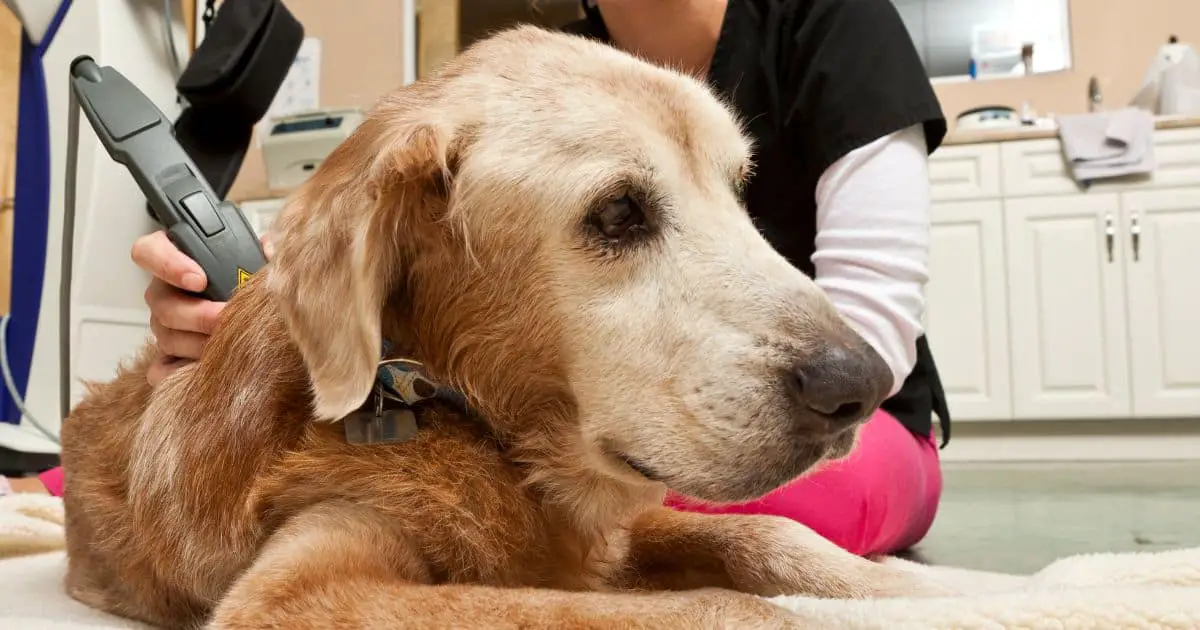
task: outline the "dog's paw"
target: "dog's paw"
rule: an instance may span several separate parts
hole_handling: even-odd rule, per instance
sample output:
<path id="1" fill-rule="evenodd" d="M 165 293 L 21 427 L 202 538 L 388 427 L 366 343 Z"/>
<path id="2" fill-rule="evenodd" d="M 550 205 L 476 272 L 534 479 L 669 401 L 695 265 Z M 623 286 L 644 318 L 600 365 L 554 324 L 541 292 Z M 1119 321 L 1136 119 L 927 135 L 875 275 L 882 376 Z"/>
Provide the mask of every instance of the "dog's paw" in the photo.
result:
<path id="1" fill-rule="evenodd" d="M 956 595 L 951 589 L 916 572 L 881 564 L 845 551 L 804 526 L 789 519 L 762 520 L 773 528 L 759 538 L 754 545 L 731 550 L 725 559 L 739 590 L 763 596 L 800 595 L 831 599 L 863 599 L 909 597 L 944 597 Z"/>
<path id="2" fill-rule="evenodd" d="M 878 570 L 867 578 L 870 592 L 868 598 L 927 598 L 954 597 L 963 594 L 946 585 L 913 571 L 892 567 L 878 566 Z"/>

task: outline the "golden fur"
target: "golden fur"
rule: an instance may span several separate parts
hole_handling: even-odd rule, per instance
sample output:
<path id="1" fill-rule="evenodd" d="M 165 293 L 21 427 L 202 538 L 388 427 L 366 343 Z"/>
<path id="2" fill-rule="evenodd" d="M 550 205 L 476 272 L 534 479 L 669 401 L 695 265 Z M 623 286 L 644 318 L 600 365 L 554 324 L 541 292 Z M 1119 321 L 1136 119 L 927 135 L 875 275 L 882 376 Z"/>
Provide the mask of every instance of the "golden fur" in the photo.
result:
<path id="1" fill-rule="evenodd" d="M 753 595 L 807 593 L 836 598 L 935 593 L 937 588 L 842 551 L 787 518 L 682 514 L 661 507 L 666 484 L 696 496 L 726 502 L 760 495 L 852 446 L 856 422 L 839 423 L 805 406 L 805 394 L 785 386 L 797 363 L 816 367 L 834 346 L 855 360 L 830 367 L 859 384 L 865 418 L 891 385 L 881 361 L 848 329 L 819 291 L 762 240 L 737 200 L 736 188 L 748 170 L 750 147 L 731 114 L 699 82 L 584 39 L 526 27 L 498 34 L 463 53 L 437 76 L 389 95 L 291 200 L 276 225 L 274 260 L 235 295 L 201 359 L 151 388 L 145 377 L 152 346 L 109 383 L 94 385 L 63 426 L 70 594 L 91 606 L 163 626 L 228 628 L 443 627 L 517 628 L 787 627 L 790 614 Z M 384 337 L 468 397 L 477 417 L 440 403 L 421 408 L 418 437 L 396 444 L 348 445 L 336 420 L 364 404 Z M 611 247 L 587 230 L 591 210 L 630 190 L 645 200 L 648 230 L 637 246 Z"/>

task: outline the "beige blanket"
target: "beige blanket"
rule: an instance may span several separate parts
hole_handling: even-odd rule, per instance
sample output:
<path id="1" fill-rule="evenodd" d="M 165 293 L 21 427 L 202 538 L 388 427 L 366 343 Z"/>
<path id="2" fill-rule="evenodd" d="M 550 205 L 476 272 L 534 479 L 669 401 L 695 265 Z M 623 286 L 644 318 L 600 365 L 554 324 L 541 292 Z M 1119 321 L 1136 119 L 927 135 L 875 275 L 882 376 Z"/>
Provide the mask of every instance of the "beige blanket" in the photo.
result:
<path id="1" fill-rule="evenodd" d="M 1200 548 L 1157 553 L 1103 554 L 1063 558 L 1031 576 L 1015 576 L 943 567 L 930 567 L 895 559 L 885 561 L 945 582 L 965 594 L 960 597 L 932 600 L 839 601 L 797 597 L 781 597 L 772 599 L 821 629 L 959 629 L 1002 630 L 1141 629 L 1200 629 Z M 17 495 L 0 498 L 0 628 L 63 630 L 142 628 L 146 627 L 94 611 L 66 597 L 61 584 L 65 570 L 61 500 L 43 496 Z"/>

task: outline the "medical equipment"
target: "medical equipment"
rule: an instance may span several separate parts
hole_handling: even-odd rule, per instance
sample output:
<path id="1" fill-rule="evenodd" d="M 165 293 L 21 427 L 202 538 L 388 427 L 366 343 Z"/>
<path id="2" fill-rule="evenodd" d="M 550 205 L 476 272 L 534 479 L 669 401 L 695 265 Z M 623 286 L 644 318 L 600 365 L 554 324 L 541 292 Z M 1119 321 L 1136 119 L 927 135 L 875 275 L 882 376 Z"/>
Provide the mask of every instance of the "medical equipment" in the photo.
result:
<path id="1" fill-rule="evenodd" d="M 61 379 L 60 404 L 63 419 L 69 413 L 71 258 L 74 238 L 75 182 L 78 151 L 79 111 L 83 111 L 109 157 L 127 167 L 147 199 L 154 215 L 174 244 L 199 264 L 209 278 L 204 297 L 223 302 L 267 261 L 255 232 L 234 204 L 219 199 L 191 159 L 176 142 L 170 122 L 152 102 L 114 68 L 98 66 L 92 58 L 85 55 L 75 58 L 70 67 L 67 186 L 62 249 L 60 340 Z"/>
<path id="2" fill-rule="evenodd" d="M 334 110 L 305 112 L 272 120 L 270 130 L 262 144 L 262 148 L 270 189 L 280 191 L 292 189 L 307 180 L 329 153 L 350 135 L 353 130 L 364 120 L 363 110 L 356 108 Z"/>
<path id="3" fill-rule="evenodd" d="M 255 233 L 234 204 L 219 199 L 173 136 L 170 121 L 137 88 L 114 69 L 97 65 L 90 57 L 80 56 L 71 65 L 72 96 L 87 118 L 110 157 L 127 167 L 150 203 L 153 214 L 176 246 L 200 264 L 209 279 L 204 295 L 212 300 L 226 301 L 247 278 L 265 264 L 265 257 Z"/>

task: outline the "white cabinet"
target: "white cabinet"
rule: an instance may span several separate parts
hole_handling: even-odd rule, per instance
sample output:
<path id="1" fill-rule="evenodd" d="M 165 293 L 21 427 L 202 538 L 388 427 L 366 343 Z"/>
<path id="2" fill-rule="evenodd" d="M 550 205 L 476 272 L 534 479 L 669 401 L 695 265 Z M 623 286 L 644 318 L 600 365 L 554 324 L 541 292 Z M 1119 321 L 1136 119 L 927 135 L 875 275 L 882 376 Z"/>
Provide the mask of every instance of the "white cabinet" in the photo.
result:
<path id="1" fill-rule="evenodd" d="M 954 420 L 984 420 L 1009 417 L 1011 413 L 1005 270 L 1002 203 L 997 200 L 942 202 L 933 207 L 930 258 L 931 277 L 926 289 L 927 304 L 925 325 Z"/>
<path id="2" fill-rule="evenodd" d="M 1200 128 L 1156 131 L 1155 144 L 1158 169 L 1151 175 L 1099 182 L 1082 191 L 1071 178 L 1056 139 L 944 147 L 930 159 L 933 200 L 930 265 L 925 324 L 954 420 L 1038 420 L 1154 418 L 1200 418 Z"/>
<path id="3" fill-rule="evenodd" d="M 1001 191 L 1000 176 L 1000 148 L 993 144 L 980 144 L 978 145 L 952 146 L 940 149 L 931 156 L 929 167 L 932 193 L 935 201 L 978 199 L 999 197 Z"/>
<path id="4" fill-rule="evenodd" d="M 1009 316 L 1012 347 L 1013 417 L 1020 419 L 1120 418 L 1129 416 L 1131 408 L 1127 353 L 1123 240 L 1115 238 L 1121 205 L 1117 194 L 1011 198 L 1004 203 L 1007 244 L 1006 258 L 1010 304 Z"/>
<path id="5" fill-rule="evenodd" d="M 1002 167 L 1002 192 L 1007 197 L 1039 195 L 1068 194 L 1078 192 L 1079 188 L 1069 174 L 1064 160 L 1060 142 L 1056 139 L 1045 139 L 1016 142 L 1006 142 L 1000 147 Z"/>
<path id="6" fill-rule="evenodd" d="M 1129 250 L 1125 263 L 1128 301 L 1129 347 L 1134 415 L 1147 417 L 1200 416 L 1200 188 L 1129 192 L 1123 195 L 1123 213 L 1117 239 Z"/>

